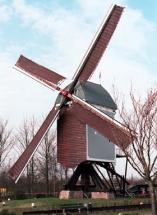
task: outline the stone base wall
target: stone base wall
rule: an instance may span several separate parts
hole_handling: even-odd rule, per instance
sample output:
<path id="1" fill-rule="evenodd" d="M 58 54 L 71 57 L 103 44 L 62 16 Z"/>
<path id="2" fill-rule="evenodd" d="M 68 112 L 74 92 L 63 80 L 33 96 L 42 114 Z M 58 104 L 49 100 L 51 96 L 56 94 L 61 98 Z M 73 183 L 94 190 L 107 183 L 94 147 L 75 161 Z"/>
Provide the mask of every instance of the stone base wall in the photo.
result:
<path id="1" fill-rule="evenodd" d="M 83 197 L 83 192 L 81 191 L 74 191 L 62 190 L 59 195 L 59 199 L 82 199 Z M 113 193 L 105 192 L 91 192 L 91 199 L 112 199 L 114 198 L 114 194 Z"/>
<path id="2" fill-rule="evenodd" d="M 110 199 L 114 198 L 114 194 L 113 193 L 105 192 L 91 192 L 91 198 L 94 199 Z"/>
<path id="3" fill-rule="evenodd" d="M 73 199 L 71 198 L 78 199 L 82 199 L 83 197 L 83 192 L 81 191 L 74 191 L 62 190 L 59 195 L 59 199 Z"/>

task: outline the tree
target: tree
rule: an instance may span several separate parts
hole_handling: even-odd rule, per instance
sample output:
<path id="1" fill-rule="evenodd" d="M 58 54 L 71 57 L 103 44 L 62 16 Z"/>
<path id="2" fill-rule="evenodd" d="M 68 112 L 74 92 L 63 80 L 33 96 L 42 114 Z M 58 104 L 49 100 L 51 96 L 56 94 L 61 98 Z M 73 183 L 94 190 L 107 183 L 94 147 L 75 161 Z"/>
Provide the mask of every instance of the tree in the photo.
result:
<path id="1" fill-rule="evenodd" d="M 155 215 L 157 214 L 156 203 L 156 198 L 154 185 L 156 181 L 157 177 L 157 88 L 155 87 L 148 91 L 146 97 L 143 101 L 141 97 L 136 97 L 131 89 L 130 95 L 132 110 L 128 110 L 122 101 L 122 106 L 120 110 L 120 115 L 125 125 L 129 130 L 131 138 L 131 144 L 126 148 L 122 145 L 121 149 L 127 157 L 130 164 L 133 168 L 146 182 L 149 186 L 150 195 L 151 195 L 152 214 Z"/>
<path id="2" fill-rule="evenodd" d="M 56 136 L 54 132 L 55 131 L 50 130 L 46 135 L 44 138 L 42 143 L 39 148 L 37 152 L 38 154 L 37 159 L 38 157 L 38 169 L 40 176 L 44 181 L 46 186 L 46 191 L 47 195 L 51 193 L 51 188 L 50 183 L 53 183 L 53 192 L 55 193 L 56 176 L 57 170 L 56 151 Z"/>
<path id="3" fill-rule="evenodd" d="M 70 169 L 65 167 L 60 164 L 58 164 L 58 174 L 60 182 L 60 191 L 68 181 L 69 179 L 69 174 L 68 174 Z M 71 169 L 71 173 L 73 170 L 75 169 Z"/>
<path id="4" fill-rule="evenodd" d="M 8 155 L 12 147 L 13 142 L 11 138 L 11 130 L 8 129 L 8 122 L 9 121 L 5 120 L 6 121 L 0 120 L 0 167 L 1 169 L 6 159 L 7 157 L 8 159 Z"/>
<path id="5" fill-rule="evenodd" d="M 15 138 L 16 141 L 18 141 L 18 150 L 20 154 L 24 151 L 30 142 L 33 138 L 35 133 L 35 121 L 33 117 L 31 120 L 24 120 L 23 125 L 19 128 L 18 133 Z M 35 165 L 35 157 L 33 156 L 31 160 L 27 166 L 26 168 L 27 182 L 27 192 L 31 194 L 33 193 L 35 182 L 35 169 L 34 171 Z"/>

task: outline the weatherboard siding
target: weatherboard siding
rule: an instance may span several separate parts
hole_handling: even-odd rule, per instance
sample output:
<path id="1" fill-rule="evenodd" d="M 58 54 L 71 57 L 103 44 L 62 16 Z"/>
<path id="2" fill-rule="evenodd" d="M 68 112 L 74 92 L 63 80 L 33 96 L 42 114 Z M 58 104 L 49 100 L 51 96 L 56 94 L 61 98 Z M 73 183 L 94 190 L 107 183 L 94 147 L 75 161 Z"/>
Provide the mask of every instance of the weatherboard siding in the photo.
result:
<path id="1" fill-rule="evenodd" d="M 66 111 L 64 111 L 64 114 L 60 114 L 60 116 L 57 122 L 57 154 L 58 162 L 62 164 L 65 167 L 72 168 L 76 166 L 83 161 L 85 161 L 87 156 L 86 153 L 86 125 L 77 120 L 75 116 L 71 111 L 71 108 L 66 108 Z"/>

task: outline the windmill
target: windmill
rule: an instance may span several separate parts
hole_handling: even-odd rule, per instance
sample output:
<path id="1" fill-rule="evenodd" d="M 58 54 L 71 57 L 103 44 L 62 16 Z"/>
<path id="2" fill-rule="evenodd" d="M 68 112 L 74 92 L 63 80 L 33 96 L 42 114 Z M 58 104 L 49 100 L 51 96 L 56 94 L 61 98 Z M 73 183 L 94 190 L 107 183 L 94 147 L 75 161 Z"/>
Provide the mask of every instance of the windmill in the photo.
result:
<path id="1" fill-rule="evenodd" d="M 60 85 L 66 78 L 61 75 L 42 66 L 21 55 L 15 66 L 17 70 L 22 72 L 36 80 L 41 82 L 50 88 L 59 92 L 59 94 L 54 105 L 36 134 L 26 149 L 9 171 L 9 173 L 16 183 L 17 182 L 42 140 L 53 123 L 57 118 L 57 157 L 59 163 L 68 168 L 75 167 L 74 173 L 64 188 L 71 190 L 98 191 L 111 190 L 117 192 L 112 180 L 113 176 L 116 176 L 118 183 L 121 184 L 120 179 L 124 185 L 126 181 L 122 176 L 115 172 L 113 162 L 114 164 L 116 158 L 115 145 L 122 147 L 127 147 L 131 141 L 130 135 L 127 129 L 120 123 L 114 119 L 116 109 L 116 105 L 107 91 L 101 86 L 88 81 L 88 80 L 96 68 L 114 32 L 123 11 L 123 7 L 114 5 L 109 14 L 101 26 L 91 45 L 77 70 L 71 83 L 66 88 L 62 89 Z M 107 172 L 110 179 L 110 183 L 105 179 L 98 166 L 104 168 Z"/>

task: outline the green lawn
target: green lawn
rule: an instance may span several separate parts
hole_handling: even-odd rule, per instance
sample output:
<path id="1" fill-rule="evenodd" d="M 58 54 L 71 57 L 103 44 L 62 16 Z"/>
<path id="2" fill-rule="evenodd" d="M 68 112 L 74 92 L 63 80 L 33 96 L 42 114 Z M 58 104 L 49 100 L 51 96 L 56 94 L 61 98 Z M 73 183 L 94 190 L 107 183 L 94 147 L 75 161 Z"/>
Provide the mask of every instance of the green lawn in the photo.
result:
<path id="1" fill-rule="evenodd" d="M 75 199 L 65 200 L 61 200 L 57 198 L 36 198 L 36 199 L 16 200 L 14 200 L 6 201 L 6 205 L 4 207 L 0 201 L 0 208 L 1 210 L 6 209 L 9 211 L 12 211 L 16 212 L 17 215 L 21 215 L 23 211 L 40 210 L 45 210 L 49 209 L 58 208 L 60 204 L 64 204 L 68 203 L 68 204 L 72 203 L 76 203 L 85 202 L 83 203 L 91 202 L 93 206 L 107 206 L 114 205 L 133 204 L 140 204 L 140 202 L 147 203 L 149 202 L 149 199 L 128 198 L 112 199 L 108 200 L 100 199 L 95 200 L 91 199 Z M 143 212 L 132 212 L 121 213 L 124 215 L 139 215 L 146 214 Z M 119 213 L 112 213 L 106 212 L 108 213 L 98 213 L 99 215 L 102 214 L 110 214 L 110 215 L 114 214 L 114 215 Z M 31 204 L 32 202 L 35 203 L 36 207 L 32 209 Z"/>

